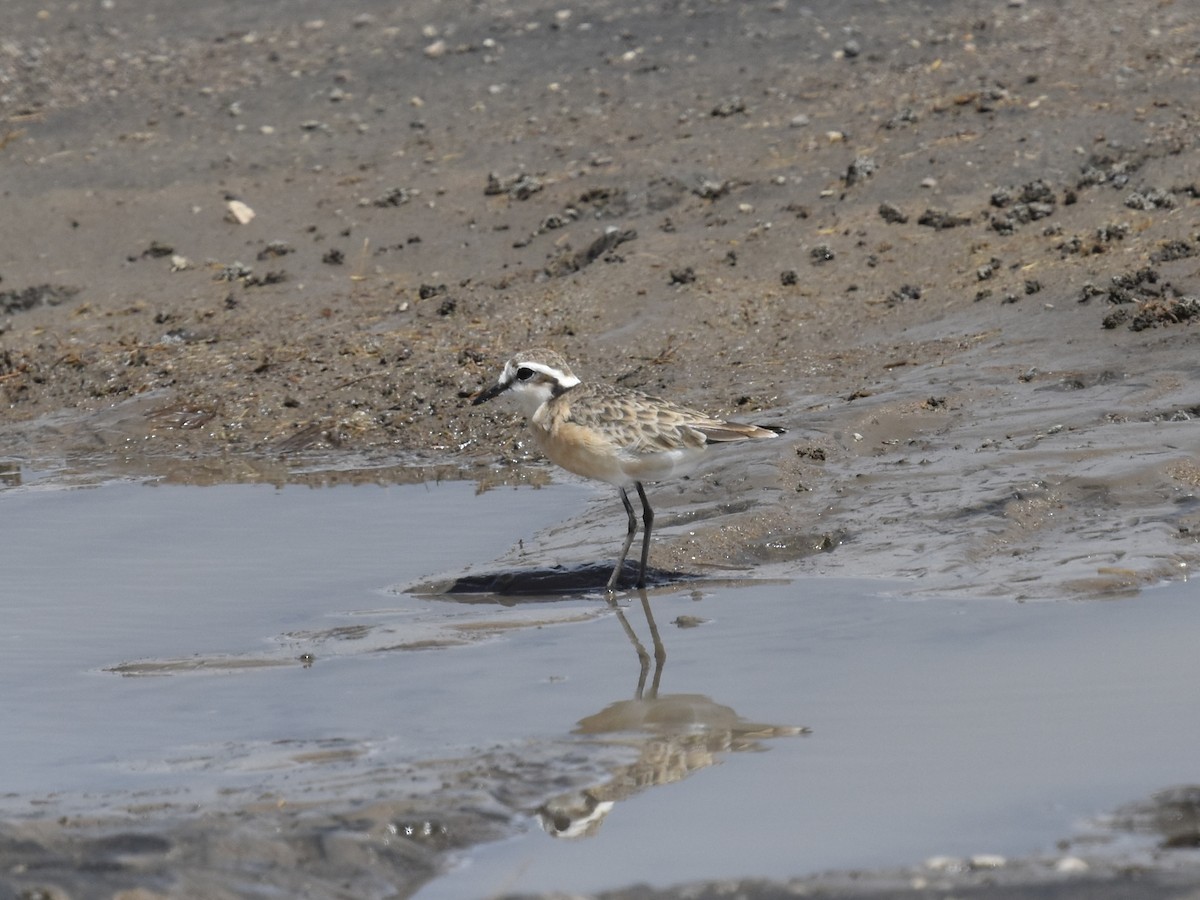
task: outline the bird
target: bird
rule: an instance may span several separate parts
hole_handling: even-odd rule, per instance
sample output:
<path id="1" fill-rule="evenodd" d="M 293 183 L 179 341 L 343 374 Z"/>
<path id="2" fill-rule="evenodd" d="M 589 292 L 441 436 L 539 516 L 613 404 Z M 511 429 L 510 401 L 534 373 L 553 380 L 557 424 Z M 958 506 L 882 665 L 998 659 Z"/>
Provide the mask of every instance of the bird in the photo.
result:
<path id="1" fill-rule="evenodd" d="M 473 396 L 472 405 L 479 405 L 508 392 L 515 398 L 527 419 L 537 446 L 549 460 L 571 473 L 617 486 L 629 522 L 621 554 L 606 584 L 607 593 L 614 594 L 638 526 L 628 489 L 635 488 L 642 506 L 643 536 L 637 588 L 644 589 L 654 515 L 643 485 L 693 471 L 701 462 L 708 444 L 771 439 L 783 434 L 783 429 L 724 420 L 640 391 L 593 381 L 583 382 L 557 351 L 538 348 L 519 352 L 506 362 L 496 383 Z"/>

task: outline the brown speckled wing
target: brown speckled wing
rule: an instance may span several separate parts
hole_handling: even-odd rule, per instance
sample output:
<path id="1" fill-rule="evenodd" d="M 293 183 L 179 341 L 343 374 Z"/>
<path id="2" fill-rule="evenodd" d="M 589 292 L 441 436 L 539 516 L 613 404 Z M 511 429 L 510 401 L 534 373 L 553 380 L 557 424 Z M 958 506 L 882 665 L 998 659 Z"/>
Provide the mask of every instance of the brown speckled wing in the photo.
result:
<path id="1" fill-rule="evenodd" d="M 657 452 L 682 449 L 697 449 L 712 441 L 742 440 L 752 436 L 744 432 L 747 427 L 721 421 L 696 410 L 636 391 L 599 383 L 589 383 L 570 390 L 553 402 L 563 404 L 566 419 L 586 428 L 602 432 L 618 448 L 635 452 Z"/>

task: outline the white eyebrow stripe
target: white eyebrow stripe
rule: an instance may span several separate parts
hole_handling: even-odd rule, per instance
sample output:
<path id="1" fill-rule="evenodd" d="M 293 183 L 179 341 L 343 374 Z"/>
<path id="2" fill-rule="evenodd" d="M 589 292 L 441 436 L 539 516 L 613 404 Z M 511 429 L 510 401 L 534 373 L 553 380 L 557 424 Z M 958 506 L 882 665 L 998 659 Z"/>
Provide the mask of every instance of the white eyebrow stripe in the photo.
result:
<path id="1" fill-rule="evenodd" d="M 580 383 L 580 379 L 573 375 L 567 376 L 560 369 L 535 361 L 520 362 L 515 368 L 514 376 L 522 368 L 527 368 L 548 376 L 552 380 L 563 387 L 571 387 Z"/>

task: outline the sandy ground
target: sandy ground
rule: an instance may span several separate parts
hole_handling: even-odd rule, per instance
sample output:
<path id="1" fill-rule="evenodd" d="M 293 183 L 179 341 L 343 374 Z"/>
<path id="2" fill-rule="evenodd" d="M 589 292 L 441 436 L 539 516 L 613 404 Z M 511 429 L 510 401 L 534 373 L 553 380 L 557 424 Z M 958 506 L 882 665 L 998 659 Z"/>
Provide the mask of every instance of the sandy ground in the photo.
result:
<path id="1" fill-rule="evenodd" d="M 1200 557 L 1200 393 L 1200 132 L 1200 13 L 1193 2 L 840 2 L 830 9 L 793 2 L 542 5 L 535 2 L 362 2 L 335 12 L 314 0 L 181 4 L 160 0 L 92 4 L 7 0 L 0 56 L 0 456 L 81 471 L 167 471 L 180 480 L 280 479 L 297 466 L 441 462 L 475 472 L 531 457 L 514 415 L 467 402 L 521 346 L 553 345 L 589 376 L 641 388 L 719 413 L 788 428 L 786 440 L 717 462 L 713 475 L 656 489 L 664 530 L 654 560 L 665 568 L 762 567 L 785 573 L 902 577 L 913 591 L 1041 599 L 1114 596 L 1188 573 Z M 610 553 L 615 504 L 574 521 Z"/>

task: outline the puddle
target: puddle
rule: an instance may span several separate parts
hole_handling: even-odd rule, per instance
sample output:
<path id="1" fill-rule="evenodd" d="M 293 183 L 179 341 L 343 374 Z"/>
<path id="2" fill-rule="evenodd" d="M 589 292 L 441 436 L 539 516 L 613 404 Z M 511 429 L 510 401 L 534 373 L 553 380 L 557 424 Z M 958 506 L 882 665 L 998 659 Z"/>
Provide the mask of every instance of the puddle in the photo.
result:
<path id="1" fill-rule="evenodd" d="M 457 715 L 442 715 L 436 700 L 448 686 L 430 658 L 383 661 L 384 648 L 466 644 L 485 631 L 477 620 L 468 636 L 455 627 L 456 611 L 444 604 L 415 603 L 393 587 L 440 571 L 486 561 L 561 515 L 563 505 L 581 502 L 579 487 L 559 492 L 497 490 L 478 495 L 472 482 L 320 489 L 250 485 L 188 486 L 115 482 L 87 489 L 60 490 L 36 481 L 0 494 L 0 544 L 4 549 L 4 633 L 1 637 L 0 690 L 5 697 L 8 726 L 0 739 L 2 767 L 24 794 L 202 787 L 207 779 L 173 778 L 171 772 L 261 767 L 236 744 L 340 739 L 397 741 L 388 714 L 398 713 L 406 723 L 402 743 L 416 756 L 476 738 Z M 202 673 L 239 677 L 122 678 L 116 676 Z M 209 789 L 230 787 L 214 775 Z"/>
<path id="2" fill-rule="evenodd" d="M 707 695 L 747 716 L 811 727 L 804 739 L 771 741 L 768 752 L 715 766 L 686 782 L 640 793 L 607 812 L 605 824 L 583 841 L 549 841 L 531 826 L 526 835 L 474 851 L 455 872 L 420 891 L 421 900 L 515 892 L 591 892 L 639 883 L 664 886 L 685 881 L 747 877 L 782 878 L 825 871 L 909 865 L 934 855 L 1043 854 L 1125 799 L 1145 796 L 1164 785 L 1193 782 L 1198 775 L 1194 750 L 1200 733 L 1195 687 L 1200 669 L 1193 638 L 1200 623 L 1200 595 L 1193 584 L 1172 584 L 1124 601 L 1041 603 L 889 600 L 876 584 L 814 581 L 716 592 L 690 604 L 678 596 L 654 607 L 658 618 L 669 621 L 681 607 L 710 620 L 706 627 L 664 633 L 669 655 L 663 685 Z M 611 681 L 622 648 L 610 633 L 579 662 L 579 681 Z"/>
<path id="3" fill-rule="evenodd" d="M 533 584 L 556 563 L 539 534 L 601 494 L 577 483 L 479 492 L 474 482 L 300 486 L 110 483 L 70 490 L 25 474 L 0 491 L 0 545 L 4 558 L 0 676 L 6 727 L 0 737 L 0 809 L 7 824 L 69 816 L 133 823 L 164 846 L 156 866 L 138 865 L 203 893 L 222 864 L 261 885 L 253 851 L 215 855 L 208 845 L 233 816 L 260 841 L 290 841 L 292 865 L 278 867 L 277 887 L 301 872 L 378 897 L 377 884 L 418 886 L 451 853 L 452 871 L 425 884 L 422 900 L 522 891 L 579 891 L 737 876 L 784 877 L 833 869 L 905 865 L 936 854 L 1041 853 L 1097 816 L 1160 788 L 1196 780 L 1199 596 L 1194 584 L 1174 584 L 1118 601 L 1037 603 L 899 599 L 906 585 L 851 580 L 681 579 L 649 591 L 650 622 L 636 593 L 622 596 L 619 614 L 586 585 L 592 569 L 577 570 L 556 594 L 414 593 L 414 585 L 453 584 L 464 590 L 505 581 L 490 562 L 522 541 Z M 395 847 L 424 835 L 432 863 L 423 869 Z M 352 865 L 328 848 L 332 833 L 362 854 Z M 42 830 L 39 848 L 74 839 Z M 317 835 L 326 843 L 311 859 L 299 851 Z M 655 626 L 666 661 L 655 661 Z"/>

